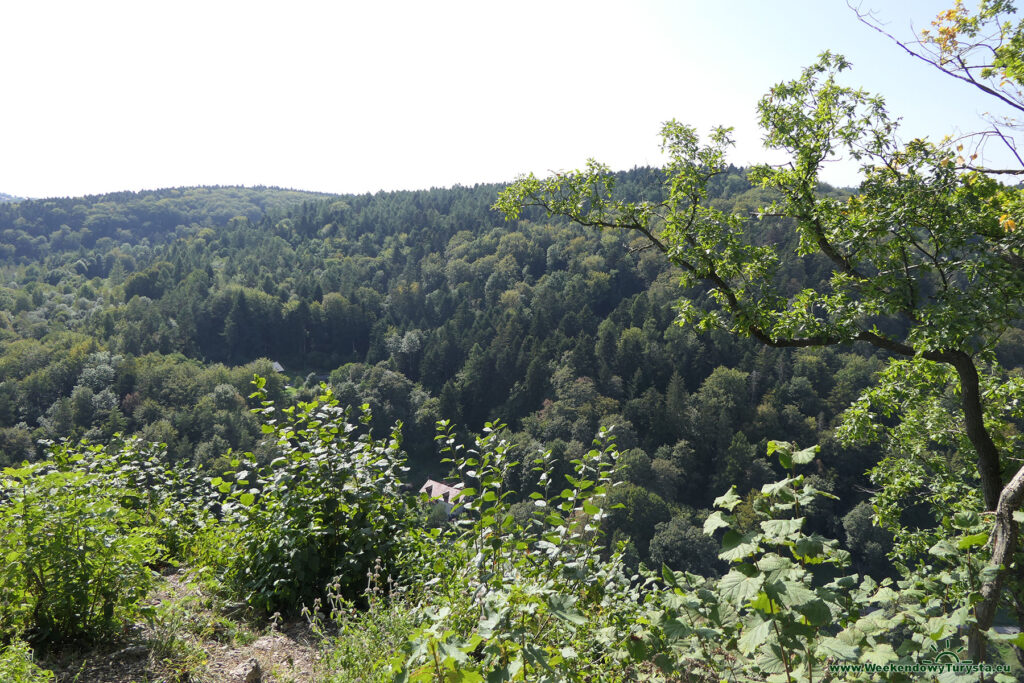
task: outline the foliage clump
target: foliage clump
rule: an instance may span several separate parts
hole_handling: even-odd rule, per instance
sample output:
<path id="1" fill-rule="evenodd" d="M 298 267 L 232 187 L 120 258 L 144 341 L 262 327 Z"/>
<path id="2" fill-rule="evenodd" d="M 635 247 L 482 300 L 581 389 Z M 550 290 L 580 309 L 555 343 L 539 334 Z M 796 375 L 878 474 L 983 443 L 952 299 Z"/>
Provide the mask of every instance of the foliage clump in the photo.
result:
<path id="1" fill-rule="evenodd" d="M 270 612 L 291 612 L 325 597 L 328 584 L 346 598 L 360 595 L 368 570 L 379 562 L 388 570 L 397 562 L 405 536 L 402 532 L 407 515 L 398 477 L 404 461 L 398 428 L 384 441 L 371 438 L 368 427 L 371 417 L 365 404 L 357 424 L 350 420 L 351 410 L 341 407 L 331 391 L 325 388 L 319 398 L 279 410 L 270 401 L 262 400 L 263 431 L 274 441 L 271 461 L 260 465 L 250 452 L 231 461 L 232 470 L 210 481 L 224 496 L 221 521 L 213 532 L 222 540 L 219 560 L 225 588 L 242 596 L 249 605 Z M 257 378 L 255 397 L 265 399 L 263 378 Z"/>
<path id="2" fill-rule="evenodd" d="M 153 583 L 154 568 L 163 555 L 158 524 L 166 508 L 158 490 L 147 492 L 130 480 L 139 467 L 123 468 L 120 461 L 129 462 L 141 454 L 138 441 L 129 441 L 112 448 L 69 443 L 50 444 L 48 460 L 5 469 L 0 477 L 0 554 L 6 560 L 0 572 L 0 638 L 24 634 L 34 641 L 57 641 L 75 639 L 97 639 L 116 632 L 139 615 L 141 603 Z"/>
<path id="3" fill-rule="evenodd" d="M 535 512 L 522 522 L 513 509 L 513 493 L 505 484 L 508 471 L 520 465 L 518 452 L 500 423 L 488 423 L 471 450 L 458 445 L 449 423 L 441 422 L 438 438 L 460 478 L 470 484 L 461 494 L 457 529 L 446 533 L 447 546 L 458 559 L 455 572 L 439 579 L 417 610 L 417 625 L 392 663 L 396 681 L 468 680 L 614 680 L 630 667 L 615 644 L 621 642 L 630 628 L 640 598 L 635 585 L 625 573 L 620 553 L 609 553 L 602 545 L 601 525 L 606 516 L 614 462 L 619 454 L 609 433 L 602 433 L 590 451 L 572 462 L 573 470 L 561 483 L 552 478 L 550 450 L 530 463 L 540 472 L 541 490 L 530 495 Z"/>

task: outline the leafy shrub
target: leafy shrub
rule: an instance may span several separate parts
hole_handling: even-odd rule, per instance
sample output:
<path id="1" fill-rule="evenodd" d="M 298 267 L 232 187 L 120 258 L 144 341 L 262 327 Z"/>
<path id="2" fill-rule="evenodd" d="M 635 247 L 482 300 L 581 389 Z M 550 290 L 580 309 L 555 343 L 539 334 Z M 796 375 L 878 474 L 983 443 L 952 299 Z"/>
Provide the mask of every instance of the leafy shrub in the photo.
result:
<path id="1" fill-rule="evenodd" d="M 54 680 L 53 672 L 39 667 L 34 661 L 32 652 L 27 643 L 21 640 L 15 640 L 8 645 L 0 648 L 0 680 L 15 683 L 46 683 Z"/>
<path id="2" fill-rule="evenodd" d="M 945 537 L 928 550 L 930 562 L 913 571 L 906 570 L 897 582 L 843 574 L 850 564 L 849 552 L 839 549 L 836 541 L 804 531 L 805 515 L 815 499 L 827 494 L 812 487 L 794 468 L 812 462 L 816 448 L 797 451 L 787 442 L 769 442 L 769 452 L 776 452 L 790 476 L 762 487 L 752 500 L 757 526 L 737 531 L 735 512 L 741 502 L 734 488 L 714 502 L 719 509 L 708 517 L 703 528 L 708 535 L 724 529 L 719 559 L 730 562 L 730 572 L 715 580 L 662 568 L 666 590 L 651 591 L 646 626 L 637 632 L 639 654 L 660 662 L 667 672 L 684 672 L 699 668 L 731 680 L 808 681 L 832 679 L 837 672 L 830 668 L 840 664 L 849 680 L 878 680 L 861 667 L 899 666 L 906 672 L 886 671 L 885 681 L 911 681 L 921 676 L 910 667 L 944 665 L 940 657 L 958 653 L 966 644 L 962 636 L 976 623 L 970 606 L 978 601 L 985 567 L 984 546 L 989 536 L 978 514 L 964 511 L 947 520 Z M 1006 683 L 1015 679 L 989 663 L 983 673 L 995 673 L 995 681 Z M 987 633 L 995 641 L 1024 642 L 1018 634 Z M 972 675 L 948 675 L 940 680 L 978 680 L 979 669 Z"/>
<path id="3" fill-rule="evenodd" d="M 6 559 L 0 574 L 0 637 L 26 633 L 33 641 L 97 638 L 116 631 L 138 613 L 140 603 L 153 583 L 152 565 L 160 557 L 160 549 L 139 491 L 117 476 L 110 476 L 112 456 L 101 446 L 50 444 L 47 460 L 4 470 L 0 480 L 0 556 Z"/>
<path id="4" fill-rule="evenodd" d="M 190 558 L 195 535 L 212 523 L 211 511 L 219 496 L 211 489 L 201 468 L 182 462 L 171 462 L 166 443 L 148 443 L 137 437 L 124 438 L 116 433 L 113 440 L 105 447 L 82 444 L 80 448 L 89 451 L 92 455 L 77 462 L 75 468 L 98 476 L 124 494 L 123 502 L 138 513 L 143 523 L 153 528 L 162 552 L 161 561 L 171 563 Z"/>
<path id="5" fill-rule="evenodd" d="M 552 480 L 550 451 L 534 461 L 544 490 L 531 495 L 536 513 L 521 525 L 522 512 L 509 503 L 513 494 L 503 486 L 508 472 L 519 465 L 512 444 L 505 438 L 503 425 L 489 424 L 467 453 L 456 443 L 448 423 L 442 423 L 438 438 L 468 486 L 461 495 L 462 532 L 448 542 L 449 552 L 462 558 L 455 573 L 437 582 L 435 591 L 423 599 L 414 616 L 418 624 L 392 662 L 396 681 L 481 680 L 634 680 L 625 646 L 639 609 L 639 596 L 629 578 L 624 575 L 619 554 L 602 561 L 601 530 L 616 451 L 606 434 L 589 453 L 574 461 L 565 486 Z"/>
<path id="6" fill-rule="evenodd" d="M 398 474 L 404 461 L 398 427 L 387 440 L 374 440 L 369 434 L 370 411 L 364 404 L 359 426 L 350 422 L 350 410 L 341 408 L 331 391 L 327 388 L 317 399 L 278 411 L 270 401 L 262 401 L 263 432 L 275 439 L 275 456 L 269 464 L 260 466 L 250 453 L 231 462 L 236 469 L 211 481 L 224 494 L 223 523 L 216 531 L 224 537 L 225 555 L 222 576 L 228 589 L 242 596 L 249 605 L 268 611 L 292 612 L 325 597 L 327 585 L 337 586 L 336 592 L 345 597 L 357 597 L 364 586 L 368 570 L 378 561 L 389 572 L 402 548 L 406 515 Z M 263 378 L 256 378 L 256 397 L 265 399 Z"/>
<path id="7" fill-rule="evenodd" d="M 835 541 L 805 530 L 806 519 L 823 493 L 794 470 L 814 460 L 816 448 L 798 450 L 784 441 L 770 444 L 788 475 L 748 496 L 750 523 L 740 528 L 736 514 L 742 502 L 734 488 L 716 500 L 717 509 L 704 522 L 705 535 L 722 535 L 718 559 L 729 564 L 729 572 L 717 579 L 663 568 L 660 578 L 625 577 L 618 554 L 601 561 L 597 535 L 607 503 L 607 458 L 615 452 L 595 450 L 578 461 L 565 489 L 553 496 L 548 489 L 533 496 L 538 512 L 523 524 L 523 511 L 510 505 L 503 474 L 517 464 L 500 427 L 492 427 L 476 441 L 476 450 L 454 457 L 462 479 L 477 485 L 464 493 L 464 531 L 449 543 L 449 553 L 462 559 L 455 576 L 440 581 L 412 614 L 417 626 L 393 660 L 394 681 L 482 680 L 603 681 L 753 680 L 789 683 L 837 679 L 911 681 L 923 670 L 943 672 L 942 680 L 978 680 L 977 673 L 993 674 L 997 683 L 1010 683 L 1009 667 L 995 662 L 980 664 L 969 677 L 945 670 L 945 663 L 962 650 L 975 621 L 972 613 L 986 569 L 987 525 L 977 513 L 961 512 L 944 521 L 945 536 L 929 549 L 930 563 L 904 572 L 897 582 L 847 574 L 850 557 Z M 1024 643 L 1020 634 L 984 634 L 995 642 Z M 550 489 L 550 464 L 544 456 L 536 461 Z M 440 436 L 447 449 L 459 451 L 447 430 Z"/>

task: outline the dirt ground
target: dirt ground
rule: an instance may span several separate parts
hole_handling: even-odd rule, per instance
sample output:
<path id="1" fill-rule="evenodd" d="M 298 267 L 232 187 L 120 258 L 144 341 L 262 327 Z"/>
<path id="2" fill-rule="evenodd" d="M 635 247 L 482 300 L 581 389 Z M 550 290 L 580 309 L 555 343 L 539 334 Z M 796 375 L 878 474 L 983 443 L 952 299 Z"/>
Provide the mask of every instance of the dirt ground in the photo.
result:
<path id="1" fill-rule="evenodd" d="M 136 624 L 115 642 L 101 643 L 88 648 L 70 647 L 44 654 L 37 663 L 55 672 L 58 683 L 312 683 L 315 679 L 318 657 L 317 640 L 306 622 L 259 624 L 226 617 L 221 609 L 214 608 L 215 601 L 205 599 L 196 582 L 185 573 L 175 573 L 164 577 L 149 603 L 157 616 L 152 620 Z"/>

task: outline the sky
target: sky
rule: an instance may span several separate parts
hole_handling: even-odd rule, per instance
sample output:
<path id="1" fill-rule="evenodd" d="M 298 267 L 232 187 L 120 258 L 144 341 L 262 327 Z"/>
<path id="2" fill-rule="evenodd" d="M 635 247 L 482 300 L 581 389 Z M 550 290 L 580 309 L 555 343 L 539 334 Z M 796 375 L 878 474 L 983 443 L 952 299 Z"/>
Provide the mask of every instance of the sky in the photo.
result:
<path id="1" fill-rule="evenodd" d="M 844 0 L 642 0 L 535 1 L 261 0 L 12 1 L 0 4 L 0 192 L 26 197 L 66 196 L 196 185 L 267 185 L 322 192 L 357 193 L 508 181 L 526 172 L 541 174 L 581 167 L 591 156 L 617 169 L 661 164 L 658 133 L 662 122 L 674 118 L 705 131 L 716 125 L 735 126 L 736 147 L 730 159 L 737 165 L 780 160 L 763 150 L 756 122 L 756 102 L 773 83 L 794 78 L 825 49 L 843 54 L 854 64 L 845 81 L 885 96 L 891 113 L 902 116 L 904 137 L 934 136 L 978 128 L 987 103 L 969 88 L 904 55 L 894 44 L 858 22 Z M 863 9 L 877 9 L 890 32 L 904 37 L 925 26 L 952 0 L 862 0 Z M 825 171 L 825 179 L 841 186 L 856 182 L 855 165 L 839 163 Z"/>

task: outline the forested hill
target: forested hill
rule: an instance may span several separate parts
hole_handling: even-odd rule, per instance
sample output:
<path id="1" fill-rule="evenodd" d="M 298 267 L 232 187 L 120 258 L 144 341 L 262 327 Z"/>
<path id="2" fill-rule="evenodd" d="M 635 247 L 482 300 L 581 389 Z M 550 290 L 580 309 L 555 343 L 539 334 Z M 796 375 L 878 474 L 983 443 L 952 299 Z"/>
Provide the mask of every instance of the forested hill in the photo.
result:
<path id="1" fill-rule="evenodd" d="M 3 238 L 0 255 L 6 264 L 12 257 L 44 260 L 52 252 L 77 251 L 84 248 L 89 252 L 108 253 L 115 244 L 157 244 L 188 236 L 190 228 L 223 227 L 237 217 L 259 222 L 266 215 L 282 214 L 303 201 L 326 199 L 328 195 L 275 188 L 213 187 L 197 187 L 138 192 L 122 192 L 74 198 L 54 198 L 35 200 L 23 200 L 0 193 L 0 234 Z"/>
<path id="2" fill-rule="evenodd" d="M 623 455 L 614 530 L 632 538 L 639 557 L 656 554 L 673 565 L 712 561 L 714 554 L 683 551 L 686 543 L 701 542 L 693 514 L 734 483 L 747 490 L 774 476 L 763 451 L 769 438 L 824 445 L 817 486 L 828 490 L 858 482 L 875 454 L 839 451 L 829 437 L 836 415 L 853 401 L 880 366 L 878 358 L 855 348 L 773 350 L 721 334 L 699 335 L 674 324 L 677 279 L 661 255 L 626 233 L 598 232 L 536 214 L 510 224 L 492 209 L 499 185 L 337 196 L 260 188 L 194 188 L 0 204 L 0 465 L 35 456 L 37 440 L 85 437 L 102 442 L 120 430 L 167 443 L 174 457 L 218 469 L 228 449 L 260 451 L 258 422 L 246 409 L 253 373 L 266 375 L 272 399 L 283 402 L 312 396 L 320 381 L 328 381 L 346 403 L 371 405 L 377 430 L 401 420 L 414 483 L 445 474 L 433 441 L 436 420 L 447 418 L 474 431 L 496 417 L 508 422 L 529 453 L 544 446 L 563 464 L 584 452 L 600 425 L 615 425 Z M 756 210 L 768 198 L 750 186 L 742 169 L 732 169 L 711 187 L 716 204 L 742 213 Z M 661 198 L 661 171 L 639 168 L 617 175 L 623 197 Z M 814 282 L 821 263 L 795 257 L 782 267 L 783 282 Z M 775 219 L 757 222 L 755 240 L 794 239 Z M 847 494 L 825 523 L 835 535 L 858 498 Z M 509 473 L 515 489 L 528 492 L 534 475 L 528 463 Z"/>

